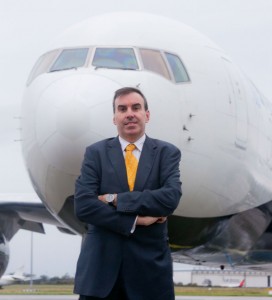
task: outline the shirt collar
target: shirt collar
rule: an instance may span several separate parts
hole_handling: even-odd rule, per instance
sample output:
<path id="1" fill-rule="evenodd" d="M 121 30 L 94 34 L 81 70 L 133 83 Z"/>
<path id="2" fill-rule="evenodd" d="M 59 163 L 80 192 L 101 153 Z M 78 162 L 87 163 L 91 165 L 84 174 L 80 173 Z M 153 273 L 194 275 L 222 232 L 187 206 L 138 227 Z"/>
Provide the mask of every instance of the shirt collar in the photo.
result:
<path id="1" fill-rule="evenodd" d="M 141 153 L 146 137 L 146 134 L 143 135 L 143 136 L 133 143 L 137 148 L 137 151 L 138 149 Z M 119 139 L 122 149 L 122 151 L 125 151 L 125 148 L 128 146 L 126 145 L 132 144 L 121 137 L 119 136 L 118 135 Z"/>

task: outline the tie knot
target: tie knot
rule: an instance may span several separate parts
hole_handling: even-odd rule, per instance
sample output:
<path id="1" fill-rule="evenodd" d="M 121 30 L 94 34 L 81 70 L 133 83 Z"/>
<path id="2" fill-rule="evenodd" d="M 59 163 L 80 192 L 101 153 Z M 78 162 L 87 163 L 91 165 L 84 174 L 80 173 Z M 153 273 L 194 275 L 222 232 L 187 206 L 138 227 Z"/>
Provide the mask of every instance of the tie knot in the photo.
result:
<path id="1" fill-rule="evenodd" d="M 135 144 L 130 144 L 126 146 L 125 150 L 128 151 L 132 151 L 136 149 L 136 148 Z"/>

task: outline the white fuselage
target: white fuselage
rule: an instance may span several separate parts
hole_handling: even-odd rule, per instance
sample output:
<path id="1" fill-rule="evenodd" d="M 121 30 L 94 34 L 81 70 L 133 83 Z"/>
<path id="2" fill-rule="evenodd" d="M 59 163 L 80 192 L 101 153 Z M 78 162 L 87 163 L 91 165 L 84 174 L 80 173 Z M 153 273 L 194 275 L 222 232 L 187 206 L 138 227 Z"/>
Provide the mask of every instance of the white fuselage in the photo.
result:
<path id="1" fill-rule="evenodd" d="M 0 279 L 0 287 L 9 285 L 18 284 L 20 282 L 28 280 L 28 278 L 27 277 L 23 275 L 23 271 L 24 267 L 20 267 L 15 273 L 11 275 L 3 275 Z"/>
<path id="2" fill-rule="evenodd" d="M 272 200 L 272 130 L 271 105 L 258 91 L 255 87 L 238 69 L 223 51 L 206 38 L 183 24 L 164 18 L 146 14 L 134 13 L 122 13 L 100 16 L 83 22 L 64 33 L 48 51 L 57 50 L 51 55 L 55 58 L 48 62 L 48 69 L 54 62 L 56 56 L 63 50 L 83 47 L 89 49 L 86 62 L 83 67 L 53 72 L 45 71 L 30 77 L 25 93 L 22 108 L 22 146 L 26 165 L 36 191 L 51 212 L 69 226 L 74 227 L 59 214 L 64 208 L 65 199 L 74 194 L 74 183 L 79 173 L 86 146 L 102 139 L 117 135 L 116 129 L 112 122 L 112 99 L 115 89 L 126 86 L 138 86 L 148 99 L 151 116 L 146 133 L 152 137 L 168 141 L 179 147 L 182 152 L 181 173 L 183 185 L 183 197 L 174 215 L 199 218 L 225 216 L 246 210 Z M 185 67 L 189 77 L 189 81 L 177 83 L 157 73 L 144 68 L 140 52 L 144 48 L 174 53 L 179 56 Z M 96 47 L 130 48 L 135 51 L 139 68 L 135 70 L 116 69 L 95 67 L 92 62 Z"/>

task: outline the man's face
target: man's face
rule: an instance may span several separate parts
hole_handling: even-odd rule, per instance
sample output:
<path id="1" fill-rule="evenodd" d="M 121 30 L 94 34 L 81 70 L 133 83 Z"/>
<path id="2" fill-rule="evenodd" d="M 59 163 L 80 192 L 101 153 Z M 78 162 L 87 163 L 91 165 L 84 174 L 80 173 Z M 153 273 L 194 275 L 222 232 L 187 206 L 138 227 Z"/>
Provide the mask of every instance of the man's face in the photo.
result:
<path id="1" fill-rule="evenodd" d="M 113 121 L 117 128 L 118 134 L 124 139 L 130 142 L 134 142 L 138 140 L 145 132 L 145 125 L 149 120 L 150 115 L 149 111 L 145 111 L 143 98 L 137 92 L 133 92 L 126 95 L 120 96 L 115 100 L 115 111 Z"/>

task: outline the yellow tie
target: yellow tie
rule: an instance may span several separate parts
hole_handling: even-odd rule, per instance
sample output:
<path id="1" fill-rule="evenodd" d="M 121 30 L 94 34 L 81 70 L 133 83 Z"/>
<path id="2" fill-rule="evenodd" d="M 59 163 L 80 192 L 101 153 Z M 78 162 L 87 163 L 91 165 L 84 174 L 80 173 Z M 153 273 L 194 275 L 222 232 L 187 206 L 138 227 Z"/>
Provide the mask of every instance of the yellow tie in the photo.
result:
<path id="1" fill-rule="evenodd" d="M 125 152 L 126 150 L 125 161 L 127 173 L 128 183 L 130 191 L 131 191 L 134 189 L 134 185 L 137 171 L 138 163 L 138 161 L 132 152 L 137 147 L 133 144 L 130 144 L 126 147 Z"/>

